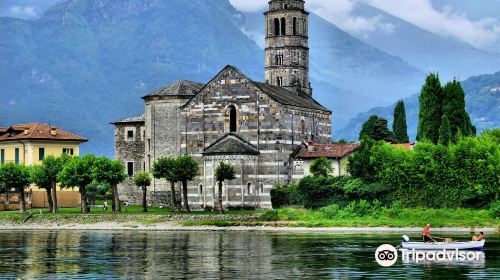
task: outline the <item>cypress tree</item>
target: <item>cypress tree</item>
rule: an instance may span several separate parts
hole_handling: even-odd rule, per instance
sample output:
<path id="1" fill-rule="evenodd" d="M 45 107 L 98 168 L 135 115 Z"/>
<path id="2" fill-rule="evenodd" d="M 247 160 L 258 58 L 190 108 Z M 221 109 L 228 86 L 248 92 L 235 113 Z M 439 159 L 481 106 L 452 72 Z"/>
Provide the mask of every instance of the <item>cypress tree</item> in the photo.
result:
<path id="1" fill-rule="evenodd" d="M 407 125 L 405 109 L 404 101 L 403 100 L 399 100 L 396 105 L 394 112 L 393 132 L 394 138 L 394 142 L 397 143 L 408 143 L 409 139 L 407 131 Z"/>
<path id="2" fill-rule="evenodd" d="M 443 90 L 440 83 L 439 76 L 436 74 L 432 73 L 427 76 L 425 83 L 422 88 L 419 98 L 420 107 L 419 112 L 419 119 L 417 133 L 417 141 L 428 140 L 435 144 L 438 143 L 439 129 L 441 125 L 443 96 Z"/>
<path id="3" fill-rule="evenodd" d="M 447 147 L 452 140 L 452 134 L 448 117 L 445 115 L 442 116 L 442 122 L 439 131 L 439 144 L 446 145 Z"/>
<path id="4" fill-rule="evenodd" d="M 463 136 L 467 136 L 472 135 L 472 125 L 468 114 L 465 109 L 465 94 L 460 84 L 457 80 L 453 80 L 453 81 L 446 84 L 443 90 L 443 115 L 446 115 L 449 121 L 451 134 L 452 136 L 452 141 L 456 143 L 458 131 L 460 131 Z"/>

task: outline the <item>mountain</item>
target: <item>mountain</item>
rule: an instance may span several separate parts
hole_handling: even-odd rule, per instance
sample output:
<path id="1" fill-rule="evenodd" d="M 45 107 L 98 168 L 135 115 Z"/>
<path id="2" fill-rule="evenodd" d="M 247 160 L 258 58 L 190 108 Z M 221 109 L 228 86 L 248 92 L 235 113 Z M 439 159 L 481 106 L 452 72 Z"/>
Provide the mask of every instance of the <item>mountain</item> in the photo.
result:
<path id="1" fill-rule="evenodd" d="M 244 15 L 233 8 L 227 0 L 168 0 L 69 0 L 51 7 L 41 18 L 31 21 L 9 18 L 0 18 L 0 96 L 6 105 L 0 114 L 0 126 L 26 122 L 46 122 L 80 134 L 91 140 L 82 146 L 82 153 L 113 155 L 113 128 L 109 123 L 118 119 L 144 111 L 140 97 L 177 79 L 185 79 L 206 82 L 227 64 L 235 65 L 253 79 L 264 80 L 264 52 L 248 35 L 248 30 L 244 29 L 248 22 Z M 358 40 L 315 15 L 310 17 L 311 74 L 315 97 L 334 111 L 334 129 L 339 128 L 353 116 L 376 105 L 387 105 L 397 98 L 410 95 L 423 78 L 423 73 L 399 58 L 387 54 Z M 264 18 L 260 15 L 257 28 L 263 30 Z"/>
<path id="2" fill-rule="evenodd" d="M 39 20 L 29 21 L 0 17 L 0 98 L 7 104 L 0 114 L 0 127 L 15 123 L 42 121 L 53 124 L 87 137 L 91 141 L 82 147 L 82 151 L 111 156 L 113 152 L 113 128 L 109 123 L 118 119 L 141 112 L 144 106 L 140 97 L 177 79 L 188 79 L 206 82 L 227 64 L 240 65 L 251 78 L 263 78 L 263 52 L 239 30 L 241 17 L 228 1 L 140 0 L 70 0 L 52 7 Z"/>
<path id="3" fill-rule="evenodd" d="M 487 128 L 500 127 L 500 92 L 500 72 L 493 74 L 474 76 L 462 82 L 462 86 L 465 92 L 466 104 L 466 109 L 470 116 L 473 124 L 476 126 L 479 132 Z M 372 115 L 377 115 L 386 118 L 389 122 L 389 126 L 392 127 L 393 113 L 395 104 L 390 106 L 374 108 L 353 118 L 344 129 L 339 130 L 334 136 L 335 139 L 340 139 L 357 140 L 363 123 Z M 405 104 L 408 128 L 408 133 L 411 139 L 415 140 L 418 123 L 419 103 L 418 98 L 419 94 L 415 94 L 410 97 L 404 99 Z M 446 81 L 440 80 L 443 85 Z"/>
<path id="4" fill-rule="evenodd" d="M 397 56 L 420 69 L 426 72 L 438 72 L 443 79 L 453 79 L 453 77 L 464 79 L 482 73 L 491 73 L 498 71 L 500 63 L 500 54 L 496 54 L 475 48 L 471 45 L 451 36 L 439 36 L 418 27 L 401 19 L 369 5 L 358 2 L 351 13 L 353 16 L 365 18 L 376 18 L 386 26 L 390 26 L 389 30 L 376 29 L 356 37 L 364 42 L 380 49 L 392 55 Z M 466 8 L 469 6 L 464 3 L 460 8 Z M 439 4 L 445 5 L 441 1 L 435 1 Z M 470 2 L 476 6 L 481 6 L 476 3 Z M 474 14 L 480 13 L 476 10 Z"/>

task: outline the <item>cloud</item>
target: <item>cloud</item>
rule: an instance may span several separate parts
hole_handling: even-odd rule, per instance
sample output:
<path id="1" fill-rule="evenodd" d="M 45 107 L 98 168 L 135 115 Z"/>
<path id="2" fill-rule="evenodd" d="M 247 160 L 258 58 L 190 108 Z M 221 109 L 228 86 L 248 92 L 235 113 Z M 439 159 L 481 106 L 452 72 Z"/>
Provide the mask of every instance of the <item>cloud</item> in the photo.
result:
<path id="1" fill-rule="evenodd" d="M 37 14 L 35 10 L 37 8 L 34 6 L 13 6 L 9 8 L 9 13 L 10 11 L 11 16 L 21 18 L 32 18 L 37 17 Z"/>
<path id="2" fill-rule="evenodd" d="M 453 36 L 479 48 L 487 48 L 500 41 L 500 19 L 494 10 L 490 11 L 491 16 L 472 19 L 462 12 L 448 5 L 442 6 L 439 10 L 434 6 L 432 0 L 316 0 L 306 0 L 306 5 L 308 9 L 352 34 L 365 37 L 376 31 L 384 32 L 389 34 L 393 32 L 395 27 L 391 23 L 384 21 L 384 17 L 380 15 L 374 16 L 363 16 L 356 14 L 356 6 L 359 2 L 370 5 L 381 10 L 411 23 L 421 28 L 441 36 Z M 239 10 L 245 12 L 261 11 L 267 7 L 268 0 L 229 0 Z"/>
<path id="3" fill-rule="evenodd" d="M 451 6 L 446 6 L 439 10 L 433 6 L 431 0 L 398 0 L 397 2 L 390 0 L 366 0 L 367 3 L 375 7 L 400 18 L 429 31 L 439 35 L 452 36 L 456 37 L 478 48 L 484 48 L 498 40 L 500 37 L 500 19 L 492 17 L 486 17 L 476 20 L 469 19 L 465 13 L 455 10 Z M 494 15 L 494 10 L 490 12 Z"/>
<path id="4" fill-rule="evenodd" d="M 260 11 L 265 8 L 266 8 L 268 4 L 268 0 L 229 0 L 232 5 L 240 11 L 245 12 L 255 12 Z"/>
<path id="5" fill-rule="evenodd" d="M 342 29 L 350 33 L 363 36 L 364 37 L 369 36 L 370 32 L 379 31 L 386 33 L 393 33 L 394 27 L 390 22 L 384 22 L 383 16 L 380 15 L 367 17 L 356 15 L 355 10 L 358 1 L 354 0 L 310 0 L 306 2 L 309 9 L 323 18 L 333 23 Z"/>

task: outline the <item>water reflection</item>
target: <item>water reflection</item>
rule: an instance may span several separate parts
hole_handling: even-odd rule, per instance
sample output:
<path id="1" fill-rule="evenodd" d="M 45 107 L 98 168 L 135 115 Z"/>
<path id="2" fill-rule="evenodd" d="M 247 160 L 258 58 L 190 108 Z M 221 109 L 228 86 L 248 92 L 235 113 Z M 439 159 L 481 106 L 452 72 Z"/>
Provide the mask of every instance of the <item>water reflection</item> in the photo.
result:
<path id="1" fill-rule="evenodd" d="M 29 232 L 14 231 L 0 233 L 0 278 L 5 279 L 19 278 L 26 279 L 66 279 L 70 278 L 89 279 L 148 279 L 171 278 L 198 279 L 285 279 L 299 278 L 320 279 L 349 279 L 372 278 L 378 279 L 397 278 L 403 279 L 464 277 L 473 278 L 493 277 L 500 278 L 499 237 L 489 238 L 480 264 L 431 263 L 418 264 L 398 262 L 395 266 L 388 268 L 379 267 L 375 261 L 373 255 L 377 246 L 383 243 L 393 243 L 399 240 L 399 236 L 389 235 L 366 235 L 348 236 L 325 234 L 274 234 L 253 232 L 241 233 L 207 232 L 103 232 L 47 231 Z"/>

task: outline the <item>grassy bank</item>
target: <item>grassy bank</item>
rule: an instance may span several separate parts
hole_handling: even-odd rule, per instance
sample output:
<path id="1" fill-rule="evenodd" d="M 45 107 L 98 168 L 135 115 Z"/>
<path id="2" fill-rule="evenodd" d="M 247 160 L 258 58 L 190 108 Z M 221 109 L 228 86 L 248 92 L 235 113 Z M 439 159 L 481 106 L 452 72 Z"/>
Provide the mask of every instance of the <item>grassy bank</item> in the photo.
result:
<path id="1" fill-rule="evenodd" d="M 273 222 L 287 226 L 308 227 L 378 227 L 382 226 L 393 227 L 422 227 L 429 223 L 434 227 L 495 227 L 500 226 L 500 219 L 492 218 L 488 210 L 458 209 L 426 209 L 420 208 L 390 209 L 382 209 L 376 212 L 369 212 L 362 214 L 357 213 L 348 209 L 339 209 L 335 207 L 327 207 L 317 210 L 310 210 L 287 208 L 267 211 L 259 219 L 266 222 Z"/>

